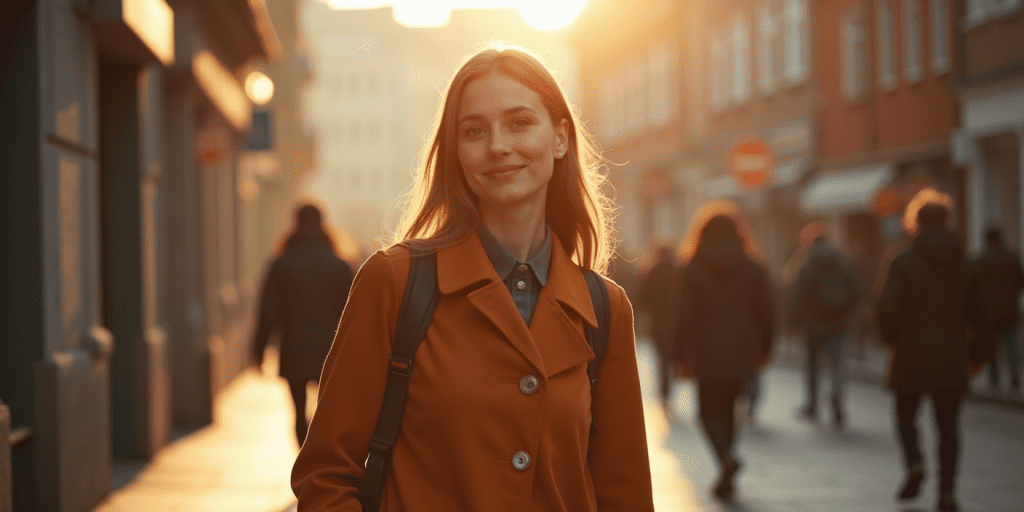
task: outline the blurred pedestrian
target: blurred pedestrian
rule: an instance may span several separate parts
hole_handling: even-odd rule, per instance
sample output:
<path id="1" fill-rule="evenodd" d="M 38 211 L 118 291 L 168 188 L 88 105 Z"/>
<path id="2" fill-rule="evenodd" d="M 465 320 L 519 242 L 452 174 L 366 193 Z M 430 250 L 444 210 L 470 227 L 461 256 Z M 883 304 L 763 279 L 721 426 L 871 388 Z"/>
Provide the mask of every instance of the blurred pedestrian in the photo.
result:
<path id="1" fill-rule="evenodd" d="M 831 387 L 831 402 L 835 428 L 843 429 L 845 418 L 844 398 L 847 333 L 849 320 L 859 301 L 859 290 L 851 269 L 836 250 L 830 245 L 819 222 L 810 222 L 803 228 L 801 235 L 802 242 L 807 248 L 807 255 L 794 284 L 788 313 L 790 330 L 804 334 L 806 345 L 806 403 L 800 412 L 804 417 L 812 421 L 817 419 L 819 375 L 818 370 L 823 355 L 830 375 Z"/>
<path id="2" fill-rule="evenodd" d="M 253 348 L 257 367 L 262 367 L 264 352 L 273 333 L 280 334 L 279 357 L 279 374 L 287 380 L 295 409 L 295 432 L 299 445 L 303 444 L 308 426 L 306 416 L 307 386 L 309 382 L 318 382 L 323 364 L 329 350 L 353 280 L 353 273 L 349 265 L 336 254 L 334 242 L 324 225 L 320 209 L 312 204 L 305 204 L 297 209 L 294 229 L 287 237 L 280 253 L 272 262 L 264 282 Z"/>
<path id="3" fill-rule="evenodd" d="M 700 421 L 719 465 L 719 475 L 713 489 L 714 496 L 725 501 L 735 494 L 734 479 L 742 464 L 734 452 L 736 401 L 769 356 L 775 331 L 774 299 L 768 274 L 758 261 L 759 257 L 754 241 L 735 206 L 724 201 L 705 204 L 695 217 L 682 247 L 686 262 L 679 286 L 679 306 L 676 329 L 678 364 L 690 366 L 697 385 Z"/>
<path id="4" fill-rule="evenodd" d="M 658 391 L 664 411 L 671 417 L 672 411 L 669 402 L 671 386 L 673 379 L 670 362 L 669 352 L 671 344 L 675 304 L 673 284 L 677 272 L 674 251 L 671 246 L 663 245 L 656 248 L 657 260 L 644 276 L 639 292 L 638 305 L 650 315 L 650 336 L 658 357 L 659 382 Z"/>
<path id="5" fill-rule="evenodd" d="M 986 360 L 991 349 L 989 332 L 982 307 L 976 274 L 965 255 L 960 238 L 947 227 L 951 215 L 952 199 L 932 189 L 924 189 L 916 195 L 907 208 L 904 219 L 906 233 L 913 238 L 911 248 L 901 253 L 891 262 L 877 306 L 878 325 L 882 339 L 892 350 L 889 384 L 895 395 L 895 409 L 900 443 L 904 456 L 906 479 L 897 493 L 897 499 L 911 499 L 917 496 L 925 475 L 915 419 L 922 396 L 930 394 L 939 435 L 938 456 L 940 468 L 940 482 L 937 508 L 942 511 L 955 511 L 959 509 L 955 494 L 955 481 L 960 448 L 959 413 L 963 396 L 967 388 L 971 362 L 979 363 Z"/>
<path id="6" fill-rule="evenodd" d="M 976 264 L 984 300 L 985 310 L 989 315 L 990 324 L 997 341 L 993 359 L 989 365 L 990 383 L 993 389 L 998 389 L 1000 383 L 998 367 L 999 345 L 1005 355 L 1011 388 L 1015 391 L 1019 389 L 1020 381 L 1018 349 L 1018 327 L 1020 315 L 1019 294 L 1024 288 L 1024 275 L 1020 258 L 1004 246 L 1000 229 L 995 226 L 990 226 L 985 233 L 986 248 Z"/>
<path id="7" fill-rule="evenodd" d="M 381 453 L 371 439 L 382 406 L 389 372 L 392 343 L 414 254 L 436 256 L 438 303 L 408 371 L 408 395 L 380 501 L 380 510 L 474 511 L 499 510 L 654 511 L 640 386 L 634 348 L 632 309 L 622 289 L 609 280 L 602 281 L 609 295 L 610 335 L 597 381 L 588 379 L 588 363 L 594 358 L 584 328 L 597 322 L 585 279 L 585 269 L 605 270 L 612 252 L 607 201 L 600 191 L 597 159 L 556 81 L 544 65 L 524 51 L 508 48 L 483 50 L 464 63 L 450 83 L 436 132 L 395 245 L 372 255 L 360 270 L 325 367 L 319 406 L 291 475 L 300 510 L 358 510 L 371 493 L 361 491 L 368 453 Z"/>

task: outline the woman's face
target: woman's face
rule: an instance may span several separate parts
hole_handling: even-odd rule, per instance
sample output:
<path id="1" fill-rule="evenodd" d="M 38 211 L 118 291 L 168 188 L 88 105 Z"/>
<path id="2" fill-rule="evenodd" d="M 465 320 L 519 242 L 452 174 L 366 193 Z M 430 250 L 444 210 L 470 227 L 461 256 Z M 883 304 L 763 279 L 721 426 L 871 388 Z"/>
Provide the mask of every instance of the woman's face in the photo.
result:
<path id="1" fill-rule="evenodd" d="M 542 209 L 545 203 L 547 186 L 553 173 L 554 160 L 563 156 L 567 147 L 567 120 L 553 122 L 539 95 L 521 83 L 498 72 L 492 72 L 468 82 L 459 103 L 457 122 L 457 153 L 466 181 L 483 209 L 530 205 Z"/>

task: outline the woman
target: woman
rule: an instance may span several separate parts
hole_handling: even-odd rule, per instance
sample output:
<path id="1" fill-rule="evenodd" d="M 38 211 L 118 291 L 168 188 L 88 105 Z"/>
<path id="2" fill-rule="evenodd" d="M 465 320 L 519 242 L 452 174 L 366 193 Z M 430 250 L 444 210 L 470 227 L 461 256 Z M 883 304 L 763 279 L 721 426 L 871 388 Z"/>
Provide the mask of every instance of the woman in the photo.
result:
<path id="1" fill-rule="evenodd" d="M 904 456 L 906 478 L 897 495 L 900 500 L 916 498 L 925 475 L 915 420 L 922 395 L 931 395 L 936 427 L 939 432 L 938 458 L 940 465 L 940 482 L 937 508 L 943 512 L 959 510 L 954 490 L 959 453 L 959 411 L 963 396 L 967 389 L 971 362 L 979 363 L 990 358 L 991 340 L 981 304 L 977 279 L 958 236 L 947 227 L 953 203 L 950 197 L 931 189 L 924 189 L 916 195 L 907 208 L 904 218 L 905 233 L 914 238 L 910 247 L 892 260 L 877 305 L 878 324 L 882 340 L 890 349 L 892 357 L 889 375 L 889 386 L 895 394 L 895 408 L 900 443 Z M 973 343 L 968 333 L 974 331 Z"/>
<path id="2" fill-rule="evenodd" d="M 522 51 L 489 49 L 472 56 L 457 72 L 448 90 L 434 139 L 397 244 L 372 256 L 359 271 L 324 370 L 319 406 L 291 475 L 300 510 L 360 510 L 358 491 L 370 440 L 381 407 L 391 345 L 410 266 L 410 251 L 435 251 L 440 298 L 427 334 L 416 352 L 400 436 L 395 444 L 380 510 L 496 511 L 507 510 L 652 511 L 653 505 L 639 381 L 635 357 L 631 307 L 622 289 L 608 281 L 611 317 L 609 346 L 592 392 L 586 365 L 594 356 L 585 338 L 584 325 L 596 323 L 582 269 L 605 270 L 611 250 L 606 223 L 607 201 L 598 191 L 596 161 L 558 86 L 544 65 Z"/>
<path id="3" fill-rule="evenodd" d="M 737 210 L 732 204 L 723 202 L 706 204 L 694 219 L 682 249 L 682 256 L 688 263 L 682 275 L 679 291 L 676 358 L 679 364 L 691 367 L 697 386 L 700 420 L 719 464 L 719 477 L 713 489 L 714 496 L 725 501 L 735 494 L 734 478 L 741 466 L 733 451 L 735 431 L 735 407 L 737 399 L 767 359 L 772 344 L 775 325 L 774 298 L 767 272 L 756 262 L 757 250 Z"/>

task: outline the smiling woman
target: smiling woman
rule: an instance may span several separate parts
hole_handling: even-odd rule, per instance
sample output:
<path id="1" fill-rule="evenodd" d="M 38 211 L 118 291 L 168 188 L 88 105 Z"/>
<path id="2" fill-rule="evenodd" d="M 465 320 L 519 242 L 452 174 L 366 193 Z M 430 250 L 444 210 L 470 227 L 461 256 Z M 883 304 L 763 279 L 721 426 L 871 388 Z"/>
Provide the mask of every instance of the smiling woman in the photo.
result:
<path id="1" fill-rule="evenodd" d="M 321 0 L 335 9 L 363 9 L 390 6 L 394 6 L 396 19 L 401 23 L 410 26 L 439 26 L 447 23 L 450 10 L 454 8 L 517 8 L 529 24 L 540 30 L 556 30 L 564 27 L 574 20 L 586 5 L 586 0 L 563 0 L 554 2 L 547 0 L 403 0 L 382 1 L 362 0 Z"/>

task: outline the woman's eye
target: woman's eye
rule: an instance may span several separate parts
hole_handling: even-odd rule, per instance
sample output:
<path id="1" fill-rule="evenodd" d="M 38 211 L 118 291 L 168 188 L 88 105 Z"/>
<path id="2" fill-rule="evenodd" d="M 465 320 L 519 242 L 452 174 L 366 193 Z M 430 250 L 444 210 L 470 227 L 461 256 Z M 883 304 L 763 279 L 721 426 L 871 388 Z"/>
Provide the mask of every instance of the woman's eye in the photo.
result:
<path id="1" fill-rule="evenodd" d="M 510 124 L 512 128 L 518 129 L 522 129 L 531 124 L 530 120 L 525 118 L 520 118 L 512 120 Z"/>
<path id="2" fill-rule="evenodd" d="M 463 135 L 467 137 L 475 137 L 480 135 L 483 133 L 483 129 L 479 127 L 469 127 L 463 130 Z"/>

